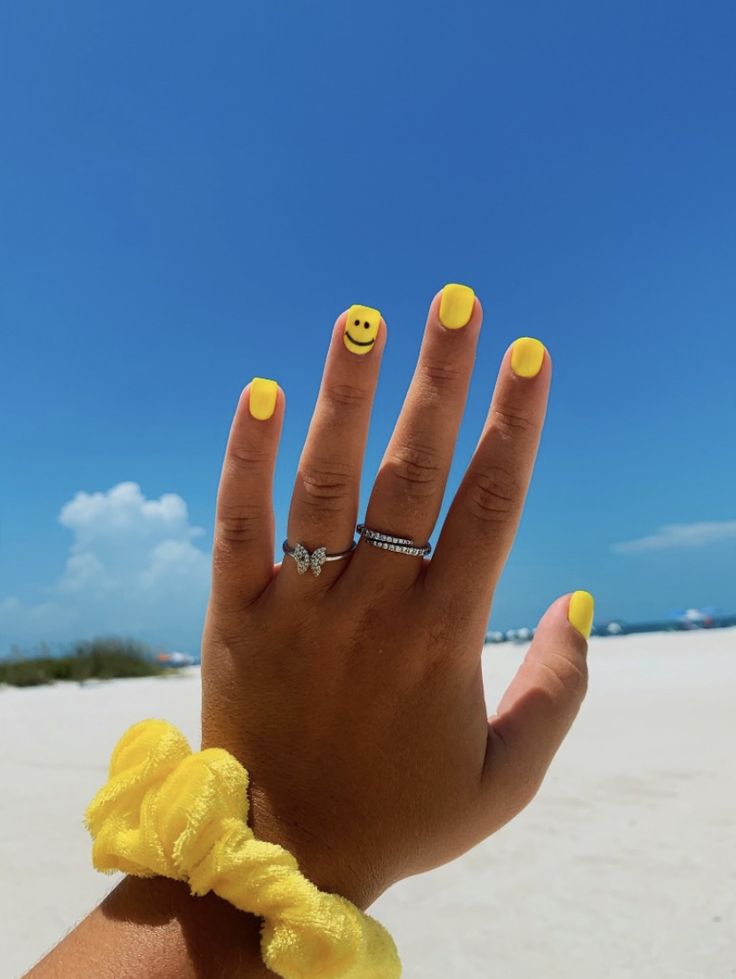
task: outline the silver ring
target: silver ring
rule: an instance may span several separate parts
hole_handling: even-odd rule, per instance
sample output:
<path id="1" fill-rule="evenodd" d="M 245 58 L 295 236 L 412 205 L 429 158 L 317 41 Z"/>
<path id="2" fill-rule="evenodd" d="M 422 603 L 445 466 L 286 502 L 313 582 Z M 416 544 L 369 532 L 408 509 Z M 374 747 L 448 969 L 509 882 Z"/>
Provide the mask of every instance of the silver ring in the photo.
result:
<path id="1" fill-rule="evenodd" d="M 318 577 L 321 572 L 324 563 L 343 559 L 350 555 L 356 546 L 355 540 L 347 551 L 327 555 L 326 547 L 319 547 L 310 553 L 300 542 L 292 548 L 288 545 L 288 540 L 284 540 L 282 546 L 283 551 L 285 555 L 293 557 L 297 565 L 297 571 L 301 576 L 310 568 L 314 576 Z"/>
<path id="2" fill-rule="evenodd" d="M 356 529 L 361 538 L 373 546 L 383 549 L 414 556 L 427 556 L 432 550 L 431 544 L 419 545 L 411 539 L 390 535 L 368 528 L 362 524 L 358 524 Z"/>

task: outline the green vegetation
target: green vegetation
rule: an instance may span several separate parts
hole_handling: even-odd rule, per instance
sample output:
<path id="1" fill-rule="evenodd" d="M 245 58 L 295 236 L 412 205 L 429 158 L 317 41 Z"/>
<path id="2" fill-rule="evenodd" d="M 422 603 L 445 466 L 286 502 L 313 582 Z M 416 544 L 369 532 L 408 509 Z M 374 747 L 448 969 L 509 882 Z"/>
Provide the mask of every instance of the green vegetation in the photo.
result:
<path id="1" fill-rule="evenodd" d="M 81 683 L 92 678 L 103 679 L 152 676 L 170 673 L 170 669 L 156 663 L 153 659 L 153 651 L 144 644 L 132 640 L 101 638 L 89 641 L 77 642 L 61 655 L 53 656 L 47 644 L 42 644 L 32 655 L 27 655 L 14 646 L 8 658 L 0 658 L 0 683 L 23 687 L 53 683 L 57 681 L 75 681 Z"/>

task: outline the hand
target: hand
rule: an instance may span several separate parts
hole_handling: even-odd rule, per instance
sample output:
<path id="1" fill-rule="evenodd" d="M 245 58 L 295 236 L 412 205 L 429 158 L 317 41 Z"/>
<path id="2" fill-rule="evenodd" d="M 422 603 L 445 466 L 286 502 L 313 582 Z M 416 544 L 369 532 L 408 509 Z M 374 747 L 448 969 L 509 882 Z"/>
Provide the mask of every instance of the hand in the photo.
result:
<path id="1" fill-rule="evenodd" d="M 361 540 L 351 556 L 300 575 L 292 556 L 275 566 L 271 487 L 285 398 L 274 382 L 254 381 L 243 391 L 231 429 L 218 494 L 212 586 L 202 650 L 202 747 L 224 746 L 246 766 L 251 778 L 250 823 L 257 837 L 282 844 L 296 856 L 303 872 L 320 887 L 366 908 L 393 882 L 452 860 L 501 827 L 531 801 L 587 690 L 586 649 L 593 604 L 586 592 L 559 598 L 544 616 L 524 662 L 493 716 L 487 717 L 480 657 L 493 594 L 517 529 L 543 423 L 551 373 L 550 357 L 539 342 L 522 338 L 504 356 L 486 424 L 430 559 L 386 551 Z M 481 303 L 466 286 L 449 286 L 432 300 L 416 372 L 370 496 L 365 522 L 369 528 L 426 543 L 437 520 L 469 384 L 482 317 Z M 373 398 L 388 330 L 377 312 L 354 306 L 335 322 L 317 404 L 299 465 L 288 521 L 288 542 L 333 553 L 350 548 L 358 515 L 360 474 Z"/>

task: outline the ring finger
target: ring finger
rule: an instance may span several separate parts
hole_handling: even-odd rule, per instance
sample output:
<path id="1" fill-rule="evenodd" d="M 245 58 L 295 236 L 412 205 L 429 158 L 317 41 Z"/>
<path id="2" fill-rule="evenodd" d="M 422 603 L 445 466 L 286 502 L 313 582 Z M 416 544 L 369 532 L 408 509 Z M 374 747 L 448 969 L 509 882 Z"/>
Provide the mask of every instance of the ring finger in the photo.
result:
<path id="1" fill-rule="evenodd" d="M 289 515 L 287 540 L 291 547 L 300 544 L 310 552 L 324 546 L 329 554 L 347 550 L 353 540 L 359 499 L 360 479 L 372 405 L 386 336 L 386 327 L 379 311 L 368 306 L 354 305 L 339 317 L 334 326 L 318 398 L 298 468 Z M 343 562 L 327 563 L 320 572 L 322 582 L 333 580 Z M 296 561 L 285 559 L 283 569 L 288 582 L 298 577 Z"/>

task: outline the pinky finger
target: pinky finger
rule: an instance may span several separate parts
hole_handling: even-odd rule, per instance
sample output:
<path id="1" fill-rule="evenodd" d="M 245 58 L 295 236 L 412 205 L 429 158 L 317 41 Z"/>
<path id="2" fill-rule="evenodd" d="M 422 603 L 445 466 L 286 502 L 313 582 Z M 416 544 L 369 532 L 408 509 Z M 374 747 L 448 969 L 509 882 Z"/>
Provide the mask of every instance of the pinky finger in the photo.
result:
<path id="1" fill-rule="evenodd" d="M 276 381 L 255 377 L 241 394 L 229 435 L 218 492 L 213 554 L 212 601 L 224 611 L 243 607 L 256 599 L 272 579 L 274 564 L 274 522 L 272 498 L 273 474 L 284 414 L 285 398 Z"/>

